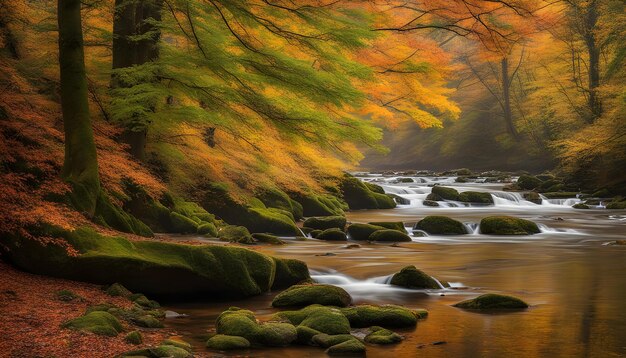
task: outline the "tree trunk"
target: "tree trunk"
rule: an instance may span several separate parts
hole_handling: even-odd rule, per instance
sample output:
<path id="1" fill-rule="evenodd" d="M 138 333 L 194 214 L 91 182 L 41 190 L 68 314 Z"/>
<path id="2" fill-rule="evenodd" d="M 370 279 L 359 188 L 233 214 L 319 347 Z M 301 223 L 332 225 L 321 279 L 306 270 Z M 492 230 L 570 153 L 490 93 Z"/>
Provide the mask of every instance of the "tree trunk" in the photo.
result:
<path id="1" fill-rule="evenodd" d="M 598 88 L 600 85 L 600 50 L 596 42 L 595 33 L 598 17 L 596 1 L 590 1 L 585 15 L 585 20 L 584 37 L 589 57 L 589 67 L 588 71 L 589 83 L 588 82 L 589 91 L 588 104 L 591 115 L 588 122 L 592 123 L 602 115 L 602 108 L 598 92 Z"/>
<path id="2" fill-rule="evenodd" d="M 510 92 L 511 80 L 509 77 L 508 60 L 505 56 L 501 61 L 502 79 L 502 89 L 503 109 L 503 113 L 507 129 L 512 138 L 517 141 L 519 137 L 513 121 L 510 97 Z"/>
<path id="3" fill-rule="evenodd" d="M 81 0 L 58 0 L 59 54 L 61 99 L 65 140 L 65 154 L 62 172 L 62 177 L 73 186 L 72 201 L 76 209 L 87 213 L 90 217 L 94 214 L 98 197 L 100 193 L 100 187 L 97 158 L 89 110 L 87 82 L 84 61 L 83 39 L 81 21 Z"/>

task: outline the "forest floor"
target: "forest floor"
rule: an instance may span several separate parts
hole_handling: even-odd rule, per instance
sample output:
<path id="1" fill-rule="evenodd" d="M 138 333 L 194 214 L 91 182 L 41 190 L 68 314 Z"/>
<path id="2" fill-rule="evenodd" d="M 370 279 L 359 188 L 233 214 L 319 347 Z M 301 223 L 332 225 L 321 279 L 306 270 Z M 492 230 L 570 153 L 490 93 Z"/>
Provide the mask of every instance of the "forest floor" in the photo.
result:
<path id="1" fill-rule="evenodd" d="M 139 347 L 125 342 L 123 333 L 111 338 L 88 333 L 84 333 L 60 328 L 63 322 L 82 315 L 89 306 L 108 302 L 127 309 L 133 304 L 125 298 L 110 296 L 98 285 L 30 274 L 18 270 L 0 260 L 0 331 L 2 335 L 0 342 L 0 357 L 22 358 L 23 357 L 110 357 Z M 158 345 L 164 339 L 176 335 L 170 328 L 154 330 L 146 329 L 141 331 L 144 342 L 141 347 Z M 56 293 L 61 290 L 69 290 L 81 297 L 68 302 L 60 300 Z M 136 329 L 123 322 L 127 331 Z"/>

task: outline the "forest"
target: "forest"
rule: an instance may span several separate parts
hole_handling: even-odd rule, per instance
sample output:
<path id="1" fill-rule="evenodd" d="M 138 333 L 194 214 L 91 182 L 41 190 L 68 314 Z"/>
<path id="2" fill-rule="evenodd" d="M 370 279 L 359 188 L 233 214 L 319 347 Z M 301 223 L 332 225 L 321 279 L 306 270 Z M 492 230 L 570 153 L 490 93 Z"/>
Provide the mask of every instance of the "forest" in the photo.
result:
<path id="1" fill-rule="evenodd" d="M 0 357 L 63 357 L 364 356 L 489 357 L 626 356 L 626 260 L 626 2 L 617 0 L 0 0 L 0 315 Z"/>

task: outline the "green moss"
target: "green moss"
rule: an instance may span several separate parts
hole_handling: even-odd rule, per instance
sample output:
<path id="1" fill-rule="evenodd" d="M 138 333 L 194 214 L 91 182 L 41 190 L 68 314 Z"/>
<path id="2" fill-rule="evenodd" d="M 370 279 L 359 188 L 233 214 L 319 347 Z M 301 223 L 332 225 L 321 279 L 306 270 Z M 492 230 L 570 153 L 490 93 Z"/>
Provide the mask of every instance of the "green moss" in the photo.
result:
<path id="1" fill-rule="evenodd" d="M 91 332 L 98 335 L 111 336 L 117 336 L 123 329 L 119 321 L 112 315 L 106 312 L 96 311 L 97 312 L 92 312 L 80 317 L 70 320 L 62 324 L 62 327 L 74 330 Z"/>
<path id="2" fill-rule="evenodd" d="M 196 233 L 198 230 L 198 224 L 191 219 L 183 215 L 176 212 L 170 212 L 170 217 L 171 229 L 175 232 L 179 233 L 188 234 Z"/>
<path id="3" fill-rule="evenodd" d="M 370 225 L 380 226 L 381 227 L 392 230 L 396 230 L 403 233 L 407 233 L 403 222 L 369 222 Z"/>
<path id="4" fill-rule="evenodd" d="M 261 200 L 266 207 L 280 209 L 288 212 L 297 220 L 301 219 L 303 214 L 302 205 L 301 205 L 293 200 L 284 192 L 279 189 L 275 188 L 266 188 L 257 193 L 257 198 Z"/>
<path id="5" fill-rule="evenodd" d="M 288 287 L 306 280 L 310 279 L 309 271 L 307 265 L 303 261 L 291 259 L 274 258 L 275 264 L 276 268 L 275 273 L 275 278 L 272 287 L 274 289 Z"/>
<path id="6" fill-rule="evenodd" d="M 384 305 L 380 306 L 372 305 L 360 305 L 352 307 L 342 308 L 341 311 L 349 321 L 352 327 L 368 327 L 372 326 L 393 327 L 414 327 L 417 323 L 417 319 L 425 317 L 428 313 L 423 310 L 411 310 L 401 306 L 393 305 Z"/>
<path id="7" fill-rule="evenodd" d="M 390 284 L 407 288 L 416 289 L 439 289 L 441 288 L 437 281 L 422 271 L 411 265 L 403 268 L 398 272 L 393 275 Z"/>
<path id="8" fill-rule="evenodd" d="M 177 347 L 185 350 L 189 352 L 192 352 L 192 348 L 191 344 L 179 339 L 169 338 L 171 339 L 167 339 L 162 342 L 161 341 L 161 345 L 168 345 Z"/>
<path id="9" fill-rule="evenodd" d="M 360 180 L 349 175 L 344 175 L 340 184 L 340 188 L 344 199 L 347 203 L 350 209 L 354 210 L 363 209 L 387 209 L 396 207 L 395 201 L 390 197 L 384 194 L 378 193 L 371 190 Z"/>
<path id="10" fill-rule="evenodd" d="M 507 216 L 490 216 L 482 219 L 480 223 L 480 231 L 482 234 L 503 235 L 530 235 L 540 233 L 540 230 L 534 222 L 528 220 Z"/>
<path id="11" fill-rule="evenodd" d="M 529 307 L 527 303 L 515 297 L 505 295 L 493 294 L 484 294 L 473 299 L 460 302 L 454 305 L 456 307 L 466 309 L 484 310 L 495 309 L 523 309 Z"/>
<path id="12" fill-rule="evenodd" d="M 312 328 L 311 328 L 303 326 L 297 326 L 296 328 L 298 337 L 297 338 L 296 342 L 300 344 L 306 344 L 304 345 L 313 344 L 312 340 L 314 336 L 315 336 L 322 333 Z"/>
<path id="13" fill-rule="evenodd" d="M 537 188 L 542 182 L 541 180 L 536 177 L 528 175 L 521 175 L 517 181 L 517 184 L 521 189 L 530 190 Z"/>
<path id="14" fill-rule="evenodd" d="M 327 194 L 321 195 L 308 191 L 309 192 L 293 193 L 291 195 L 297 203 L 299 203 L 302 208 L 302 212 L 304 217 L 327 216 L 344 216 L 344 210 L 347 210 L 347 205 L 335 197 Z"/>
<path id="15" fill-rule="evenodd" d="M 150 228 L 132 215 L 127 213 L 112 203 L 104 192 L 101 192 L 97 199 L 94 217 L 94 221 L 123 232 L 132 233 L 146 237 L 153 237 L 154 235 Z"/>
<path id="16" fill-rule="evenodd" d="M 418 222 L 414 227 L 414 229 L 423 230 L 429 234 L 440 235 L 463 235 L 468 233 L 466 228 L 463 223 L 445 216 L 428 216 Z"/>
<path id="17" fill-rule="evenodd" d="M 412 240 L 407 234 L 400 232 L 396 230 L 385 229 L 376 231 L 370 235 L 368 239 L 369 241 L 392 242 L 411 242 Z"/>
<path id="18" fill-rule="evenodd" d="M 208 339 L 206 343 L 207 348 L 215 350 L 225 351 L 230 350 L 235 350 L 246 349 L 250 347 L 250 342 L 243 337 L 218 334 Z"/>
<path id="19" fill-rule="evenodd" d="M 283 245 L 286 243 L 285 242 L 281 240 L 276 236 L 270 234 L 258 233 L 254 233 L 256 234 L 252 234 L 252 238 L 259 242 L 268 243 L 272 245 Z"/>
<path id="20" fill-rule="evenodd" d="M 626 209 L 626 201 L 622 201 L 624 202 L 613 202 L 609 203 L 606 205 L 606 209 Z"/>
<path id="21" fill-rule="evenodd" d="M 130 332 L 125 336 L 124 340 L 128 343 L 135 345 L 138 345 L 143 343 L 143 338 L 140 332 L 135 330 Z"/>
<path id="22" fill-rule="evenodd" d="M 153 309 L 160 308 L 160 304 L 156 301 L 148 299 L 145 295 L 141 294 L 134 294 L 129 297 L 135 304 L 142 308 L 147 309 Z"/>
<path id="23" fill-rule="evenodd" d="M 327 229 L 318 234 L 315 238 L 319 240 L 330 241 L 344 241 L 348 240 L 346 235 L 342 230 L 334 228 L 330 228 L 332 229 Z"/>
<path id="24" fill-rule="evenodd" d="M 361 241 L 365 241 L 369 239 L 370 235 L 376 231 L 385 229 L 385 227 L 369 224 L 356 223 L 358 224 L 352 224 L 348 226 L 347 231 L 349 237 L 353 240 Z"/>
<path id="25" fill-rule="evenodd" d="M 317 304 L 343 307 L 348 306 L 352 301 L 351 296 L 343 289 L 337 286 L 322 284 L 314 284 L 312 285 L 295 285 L 277 295 L 272 302 L 272 307 L 306 306 L 313 304 Z"/>
<path id="26" fill-rule="evenodd" d="M 242 243 L 253 242 L 252 237 L 248 229 L 242 226 L 227 225 L 220 228 L 218 232 L 218 236 L 220 240 L 225 241 Z"/>
<path id="27" fill-rule="evenodd" d="M 385 193 L 384 189 L 380 186 L 376 184 L 368 182 L 363 182 L 368 189 L 373 192 L 381 194 L 385 194 Z"/>
<path id="28" fill-rule="evenodd" d="M 17 238 L 10 240 L 11 246 L 7 258 L 17 266 L 27 271 L 52 276 L 103 284 L 107 283 L 118 282 L 134 291 L 144 292 L 151 295 L 175 295 L 179 297 L 186 295 L 209 294 L 213 296 L 244 297 L 268 291 L 272 285 L 275 275 L 276 263 L 271 257 L 252 251 L 240 248 L 219 246 L 197 246 L 154 241 L 132 241 L 119 237 L 104 237 L 91 229 L 81 228 L 71 232 L 51 227 L 44 232 L 49 236 L 63 238 L 79 252 L 79 256 L 68 256 L 64 248 L 53 245 L 44 246 L 33 240 Z"/>
<path id="29" fill-rule="evenodd" d="M 164 358 L 191 358 L 193 355 L 186 350 L 175 346 L 169 345 L 161 345 L 157 347 L 149 349 L 149 350 L 153 357 Z"/>
<path id="30" fill-rule="evenodd" d="M 61 301 L 68 302 L 78 299 L 82 299 L 80 296 L 69 290 L 60 290 L 55 292 L 55 295 L 57 299 Z"/>
<path id="31" fill-rule="evenodd" d="M 218 233 L 216 226 L 212 223 L 205 222 L 201 222 L 201 223 L 198 227 L 197 232 L 198 234 L 210 237 L 217 237 Z"/>
<path id="32" fill-rule="evenodd" d="M 325 352 L 330 355 L 348 355 L 361 354 L 365 354 L 366 348 L 364 344 L 355 339 L 349 340 L 330 347 Z"/>
<path id="33" fill-rule="evenodd" d="M 433 200 L 424 200 L 423 203 L 423 205 L 431 207 L 438 207 L 440 206 L 438 202 Z"/>
<path id="34" fill-rule="evenodd" d="M 140 327 L 149 328 L 160 328 L 164 327 L 162 322 L 157 319 L 151 315 L 141 315 L 143 316 L 133 317 L 132 322 L 136 325 Z"/>
<path id="35" fill-rule="evenodd" d="M 277 322 L 268 322 L 261 325 L 261 334 L 261 343 L 266 346 L 277 347 L 286 346 L 293 342 L 297 339 L 297 331 L 295 326 L 289 323 Z"/>
<path id="36" fill-rule="evenodd" d="M 587 204 L 581 203 L 576 203 L 578 204 L 574 204 L 572 207 L 576 209 L 590 209 L 590 208 Z"/>
<path id="37" fill-rule="evenodd" d="M 239 309 L 235 307 L 231 307 L 230 309 L 222 313 L 216 321 L 217 331 L 218 334 L 243 337 L 252 343 L 256 343 L 268 346 L 285 346 L 296 340 L 297 336 L 296 328 L 292 324 L 275 322 L 270 322 L 260 325 L 251 311 Z"/>
<path id="38" fill-rule="evenodd" d="M 527 192 L 529 193 L 524 193 L 523 196 L 525 200 L 538 204 L 540 204 L 542 203 L 542 199 L 540 195 L 538 193 L 534 192 Z"/>
<path id="39" fill-rule="evenodd" d="M 119 283 L 113 283 L 113 284 L 109 286 L 106 290 L 107 294 L 114 297 L 119 296 L 124 297 L 128 297 L 133 294 L 132 293 L 132 292 Z"/>
<path id="40" fill-rule="evenodd" d="M 383 345 L 392 344 L 400 342 L 403 340 L 403 337 L 396 333 L 387 329 L 378 326 L 374 326 L 370 328 L 371 333 L 365 336 L 364 341 L 368 343 Z"/>
<path id="41" fill-rule="evenodd" d="M 431 193 L 435 195 L 439 198 L 446 200 L 450 200 L 457 201 L 459 200 L 459 194 L 457 190 L 453 188 L 446 187 L 437 185 L 432 188 Z M 435 199 L 429 199 L 432 200 L 437 200 Z"/>
<path id="42" fill-rule="evenodd" d="M 559 199 L 576 198 L 579 193 L 577 192 L 546 192 L 541 194 L 543 195 L 543 196 L 549 199 Z"/>
<path id="43" fill-rule="evenodd" d="M 459 200 L 463 202 L 471 203 L 490 204 L 494 204 L 493 198 L 490 193 L 480 192 L 471 191 L 467 191 L 459 194 Z"/>
<path id="44" fill-rule="evenodd" d="M 343 216 L 327 216 L 325 217 L 313 217 L 309 218 L 304 221 L 303 226 L 309 228 L 313 229 L 324 230 L 332 228 L 336 228 L 342 230 L 344 230 L 346 223 L 346 218 Z"/>
<path id="45" fill-rule="evenodd" d="M 316 238 L 324 231 L 322 230 L 314 230 L 310 231 L 309 236 L 310 234 L 311 238 Z"/>
<path id="46" fill-rule="evenodd" d="M 356 338 L 349 334 L 330 335 L 323 333 L 314 336 L 311 341 L 315 344 L 321 347 L 326 348 L 348 341 L 352 340 L 356 340 Z"/>
<path id="47" fill-rule="evenodd" d="M 297 311 L 283 311 L 274 315 L 274 319 L 288 321 L 293 325 L 306 327 L 320 332 L 333 335 L 338 334 L 348 334 L 350 331 L 350 324 L 348 320 L 339 309 L 335 308 L 318 305 L 312 305 Z"/>

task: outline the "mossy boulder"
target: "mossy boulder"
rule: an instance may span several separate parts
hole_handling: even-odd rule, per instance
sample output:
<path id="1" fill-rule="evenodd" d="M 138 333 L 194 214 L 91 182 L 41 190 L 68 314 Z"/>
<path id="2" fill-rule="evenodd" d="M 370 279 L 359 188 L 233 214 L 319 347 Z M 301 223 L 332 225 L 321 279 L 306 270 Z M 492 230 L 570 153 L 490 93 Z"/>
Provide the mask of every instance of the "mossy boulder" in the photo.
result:
<path id="1" fill-rule="evenodd" d="M 537 188 L 542 182 L 543 181 L 534 176 L 526 175 L 522 175 L 518 178 L 517 183 L 517 184 L 521 189 L 528 190 L 532 190 Z"/>
<path id="2" fill-rule="evenodd" d="M 297 332 L 295 326 L 292 324 L 281 322 L 268 322 L 263 324 L 259 324 L 251 311 L 239 309 L 240 308 L 232 307 L 225 311 L 216 319 L 216 329 L 218 334 L 243 337 L 249 342 L 269 346 L 286 346 L 297 339 Z"/>
<path id="3" fill-rule="evenodd" d="M 404 339 L 402 336 L 394 332 L 379 326 L 370 327 L 370 333 L 364 337 L 364 341 L 368 343 L 383 345 L 392 344 L 400 342 Z"/>
<path id="4" fill-rule="evenodd" d="M 414 225 L 413 230 L 421 230 L 429 234 L 438 235 L 463 235 L 468 233 L 466 228 L 464 224 L 458 221 L 448 217 L 444 216 L 427 216 Z"/>
<path id="5" fill-rule="evenodd" d="M 321 347 L 326 348 L 348 341 L 353 340 L 357 340 L 353 335 L 347 334 L 330 335 L 323 333 L 314 336 L 311 341 L 315 344 Z"/>
<path id="6" fill-rule="evenodd" d="M 148 226 L 131 214 L 128 213 L 121 208 L 111 202 L 108 196 L 104 192 L 100 192 L 97 199 L 93 221 L 105 227 L 110 227 L 123 232 L 131 233 L 146 237 L 153 237 L 154 235 L 152 231 Z M 75 200 L 82 197 L 79 193 L 73 191 L 71 196 L 74 207 L 80 207 L 82 206 Z"/>
<path id="7" fill-rule="evenodd" d="M 107 312 L 96 311 L 68 321 L 62 324 L 62 327 L 74 330 L 89 332 L 99 335 L 115 337 L 116 336 L 123 331 L 122 325 L 115 316 Z"/>
<path id="8" fill-rule="evenodd" d="M 160 345 L 168 345 L 177 347 L 185 350 L 189 352 L 193 351 L 191 344 L 188 343 L 178 338 L 169 338 L 171 339 L 166 339 L 160 343 L 162 344 Z"/>
<path id="9" fill-rule="evenodd" d="M 404 226 L 404 223 L 400 221 L 396 222 L 369 222 L 370 225 L 374 225 L 382 227 L 388 229 L 392 230 L 396 230 L 403 233 L 407 233 L 407 232 Z"/>
<path id="10" fill-rule="evenodd" d="M 153 316 L 148 314 L 144 315 L 138 316 L 132 319 L 132 322 L 136 325 L 140 327 L 149 328 L 163 328 L 164 326 L 162 322 Z"/>
<path id="11" fill-rule="evenodd" d="M 314 336 L 321 334 L 321 332 L 311 328 L 303 326 L 297 326 L 296 328 L 298 336 L 296 342 L 300 344 L 307 345 L 312 345 L 314 344 L 312 340 Z"/>
<path id="12" fill-rule="evenodd" d="M 425 318 L 428 313 L 424 310 L 411 310 L 401 306 L 393 305 L 359 305 L 340 309 L 342 314 L 348 319 L 351 326 L 357 328 L 375 326 L 403 328 L 401 327 L 415 327 L 419 318 Z"/>
<path id="13" fill-rule="evenodd" d="M 346 174 L 342 179 L 340 185 L 340 189 L 344 199 L 347 203 L 350 209 L 354 210 L 363 209 L 388 209 L 397 207 L 395 202 L 390 196 L 373 191 L 359 179 Z"/>
<path id="14" fill-rule="evenodd" d="M 369 241 L 384 242 L 411 242 L 412 240 L 407 234 L 400 232 L 396 230 L 388 229 L 384 229 L 382 230 L 378 230 L 374 232 L 370 235 L 368 239 Z"/>
<path id="15" fill-rule="evenodd" d="M 543 196 L 549 199 L 562 199 L 575 198 L 581 193 L 577 192 L 573 192 L 560 191 L 556 192 L 546 192 L 542 193 Z"/>
<path id="16" fill-rule="evenodd" d="M 135 330 L 130 332 L 125 336 L 124 340 L 128 343 L 135 345 L 138 345 L 143 343 L 143 338 L 140 332 Z"/>
<path id="17" fill-rule="evenodd" d="M 325 351 L 329 355 L 356 355 L 365 354 L 366 349 L 365 345 L 356 339 L 352 339 L 354 340 L 349 340 L 330 347 Z"/>
<path id="18" fill-rule="evenodd" d="M 540 230 L 536 223 L 528 220 L 507 216 L 490 216 L 482 219 L 480 223 L 480 231 L 482 234 L 501 235 L 530 235 L 540 233 Z"/>
<path id="19" fill-rule="evenodd" d="M 274 281 L 272 287 L 273 289 L 289 287 L 301 282 L 310 280 L 309 270 L 306 264 L 302 261 L 294 259 L 286 259 L 273 257 L 276 267 Z"/>
<path id="20" fill-rule="evenodd" d="M 439 207 L 440 205 L 437 201 L 431 200 L 424 200 L 423 203 L 424 206 L 435 207 Z"/>
<path id="21" fill-rule="evenodd" d="M 324 230 L 328 229 L 335 228 L 342 230 L 344 230 L 346 223 L 346 218 L 343 216 L 328 216 L 324 217 L 313 217 L 309 218 L 304 221 L 303 226 L 311 229 Z"/>
<path id="22" fill-rule="evenodd" d="M 266 188 L 259 191 L 256 195 L 257 198 L 262 201 L 264 205 L 268 208 L 274 208 L 283 210 L 288 212 L 292 215 L 295 220 L 300 220 L 303 216 L 303 208 L 301 204 L 296 201 L 292 199 L 283 191 L 277 188 Z"/>
<path id="23" fill-rule="evenodd" d="M 468 203 L 487 204 L 494 204 L 493 198 L 490 193 L 470 191 L 466 191 L 459 194 L 459 201 Z"/>
<path id="24" fill-rule="evenodd" d="M 448 200 L 457 201 L 459 200 L 459 194 L 457 190 L 453 188 L 437 185 L 432 188 L 431 193 L 444 200 Z M 429 199 L 432 200 L 437 200 L 435 199 Z"/>
<path id="25" fill-rule="evenodd" d="M 178 233 L 187 234 L 197 233 L 198 229 L 198 223 L 191 219 L 183 215 L 176 212 L 170 212 L 170 217 L 171 227 L 173 231 Z"/>
<path id="26" fill-rule="evenodd" d="M 189 358 L 193 356 L 192 353 L 182 348 L 171 345 L 161 345 L 155 348 L 150 348 L 149 350 L 153 357 L 164 358 Z"/>
<path id="27" fill-rule="evenodd" d="M 226 241 L 245 244 L 251 244 L 255 243 L 250 233 L 247 228 L 243 226 L 228 225 L 220 228 L 217 235 L 221 241 Z"/>
<path id="28" fill-rule="evenodd" d="M 55 295 L 58 300 L 66 302 L 70 302 L 79 299 L 77 300 L 82 300 L 82 297 L 69 290 L 60 290 L 55 292 Z"/>
<path id="29" fill-rule="evenodd" d="M 285 242 L 281 240 L 276 236 L 270 234 L 260 233 L 254 233 L 256 234 L 252 234 L 252 238 L 257 241 L 260 242 L 267 243 L 273 245 L 283 245 L 286 243 Z"/>
<path id="30" fill-rule="evenodd" d="M 272 307 L 290 307 L 299 306 L 303 307 L 313 304 L 318 304 L 330 306 L 347 307 L 352 301 L 351 296 L 343 289 L 337 286 L 322 284 L 311 284 L 307 285 L 295 285 L 280 293 L 276 296 L 272 302 Z"/>
<path id="31" fill-rule="evenodd" d="M 285 311 L 279 312 L 274 315 L 273 319 L 287 321 L 294 325 L 303 327 L 331 335 L 342 334 L 349 334 L 350 330 L 350 323 L 338 308 L 329 307 L 320 305 L 312 305 L 296 311 Z"/>
<path id="32" fill-rule="evenodd" d="M 578 204 L 574 204 L 572 207 L 576 209 L 590 209 L 589 205 L 588 205 L 584 203 L 576 203 Z"/>
<path id="33" fill-rule="evenodd" d="M 454 306 L 459 308 L 477 310 L 488 310 L 511 309 L 524 309 L 530 307 L 527 303 L 518 298 L 510 296 L 497 294 L 485 294 L 472 299 L 463 301 L 456 304 Z"/>
<path id="34" fill-rule="evenodd" d="M 328 241 L 346 241 L 347 237 L 345 233 L 341 230 L 336 228 L 330 228 L 332 229 L 327 229 L 318 234 L 315 238 L 319 240 Z"/>
<path id="35" fill-rule="evenodd" d="M 289 323 L 279 322 L 267 322 L 260 325 L 261 329 L 261 343 L 266 346 L 275 347 L 287 346 L 288 345 L 296 340 L 298 336 L 297 331 L 295 326 Z"/>
<path id="36" fill-rule="evenodd" d="M 318 238 L 316 237 L 324 231 L 322 230 L 313 230 L 309 232 L 309 234 L 311 237 L 312 238 Z"/>
<path id="37" fill-rule="evenodd" d="M 34 273 L 74 280 L 103 284 L 119 283 L 136 292 L 142 292 L 154 296 L 177 296 L 208 294 L 214 297 L 246 297 L 269 291 L 274 281 L 276 272 L 276 262 L 272 257 L 243 248 L 212 245 L 197 246 L 156 241 L 130 241 L 126 238 L 102 236 L 90 228 L 81 228 L 71 231 L 49 226 L 43 233 L 65 241 L 77 251 L 79 255 L 69 255 L 64 247 L 53 245 L 44 246 L 36 241 L 18 237 L 7 240 L 10 244 L 9 250 L 5 258 L 23 270 Z M 302 274 L 301 281 L 309 278 L 308 271 L 300 269 L 288 272 L 292 275 Z"/>
<path id="38" fill-rule="evenodd" d="M 353 240 L 360 241 L 364 241 L 368 240 L 371 234 L 379 230 L 385 230 L 385 227 L 369 224 L 355 223 L 357 224 L 352 224 L 348 226 L 347 231 L 348 236 Z"/>
<path id="39" fill-rule="evenodd" d="M 367 182 L 363 182 L 368 189 L 373 192 L 381 194 L 385 194 L 385 192 L 383 188 L 379 185 L 373 183 Z"/>
<path id="40" fill-rule="evenodd" d="M 393 275 L 390 281 L 391 285 L 399 286 L 407 288 L 416 289 L 440 289 L 441 287 L 436 280 L 429 275 L 418 269 L 412 265 L 403 268 L 398 272 Z"/>
<path id="41" fill-rule="evenodd" d="M 119 296 L 124 297 L 128 297 L 132 295 L 132 292 L 119 283 L 113 283 L 113 284 L 109 286 L 106 290 L 107 294 L 114 297 Z"/>
<path id="42" fill-rule="evenodd" d="M 238 350 L 250 348 L 250 342 L 246 338 L 238 336 L 233 336 L 218 334 L 208 339 L 206 343 L 207 348 L 215 350 L 225 351 L 232 350 Z"/>
<path id="43" fill-rule="evenodd" d="M 338 198 L 329 194 L 317 194 L 307 190 L 306 192 L 294 193 L 289 194 L 303 207 L 303 216 L 307 217 L 328 216 L 344 216 L 344 211 L 348 209 L 347 204 Z"/>
<path id="44" fill-rule="evenodd" d="M 523 194 L 523 198 L 528 201 L 532 202 L 536 204 L 542 204 L 542 200 L 543 200 L 539 194 L 535 192 L 529 192 Z"/>
<path id="45" fill-rule="evenodd" d="M 613 202 L 609 203 L 606 205 L 606 209 L 626 209 L 626 201 L 621 201 L 623 202 Z"/>
<path id="46" fill-rule="evenodd" d="M 199 225 L 198 226 L 197 232 L 198 234 L 210 237 L 217 237 L 218 233 L 217 227 L 212 223 L 211 223 L 204 222 Z"/>

